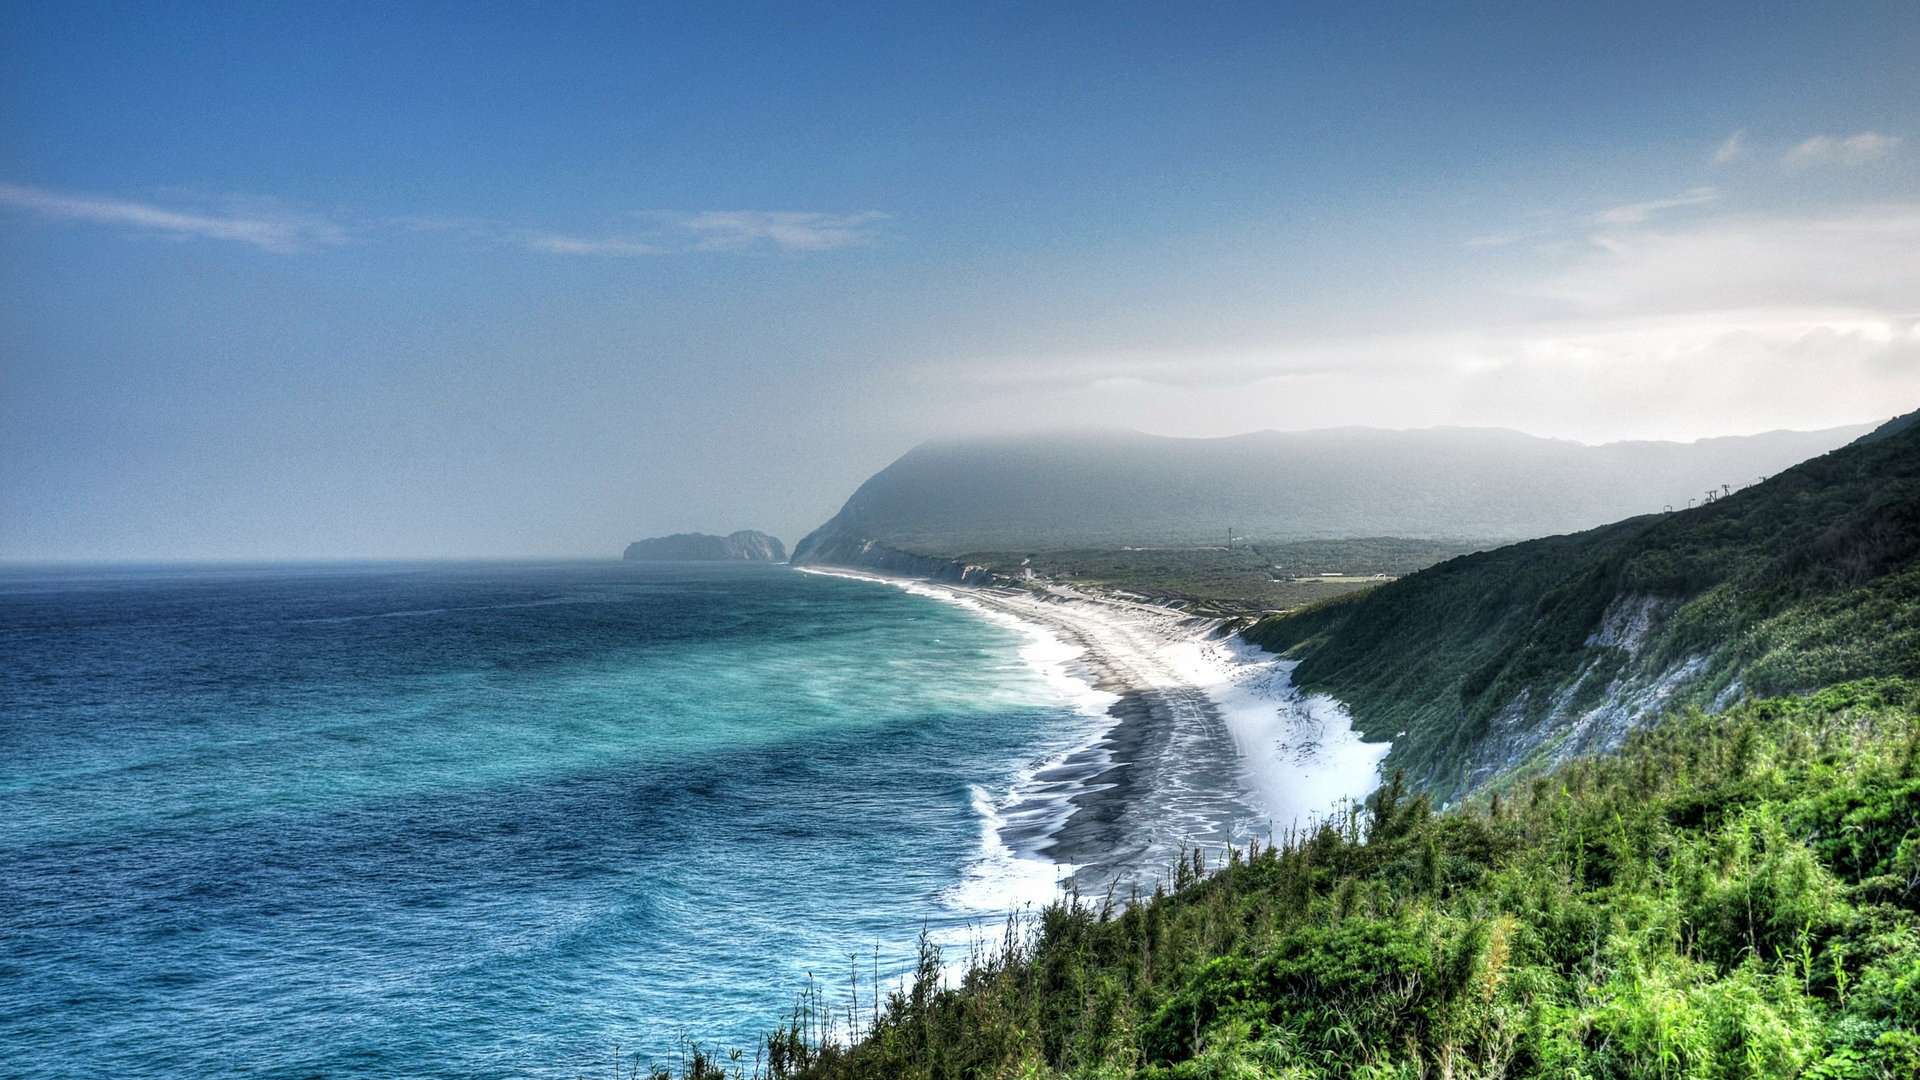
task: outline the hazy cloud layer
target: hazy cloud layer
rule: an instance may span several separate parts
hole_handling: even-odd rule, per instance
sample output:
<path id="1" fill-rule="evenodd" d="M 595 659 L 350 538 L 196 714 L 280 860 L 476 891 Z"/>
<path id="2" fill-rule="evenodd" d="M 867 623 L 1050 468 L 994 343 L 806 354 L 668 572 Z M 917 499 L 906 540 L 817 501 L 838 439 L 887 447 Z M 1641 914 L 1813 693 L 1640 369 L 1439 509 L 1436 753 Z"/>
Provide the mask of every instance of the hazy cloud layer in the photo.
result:
<path id="1" fill-rule="evenodd" d="M 583 235 L 529 230 L 500 225 L 425 216 L 397 218 L 359 230 L 393 239 L 430 232 L 453 232 L 551 254 L 628 257 L 700 252 L 747 252 L 810 253 L 865 246 L 878 242 L 878 226 L 892 215 L 878 211 L 847 213 L 733 210 L 639 215 L 661 223 L 642 234 Z M 277 253 L 298 253 L 346 241 L 349 230 L 335 221 L 264 205 L 222 212 L 188 210 L 147 202 L 54 191 L 29 185 L 0 182 L 0 203 L 48 217 L 127 227 L 158 234 L 239 242 Z"/>
<path id="2" fill-rule="evenodd" d="M 679 215 L 647 214 L 640 216 L 666 219 L 661 226 L 639 237 L 620 236 L 588 237 L 553 234 L 517 234 L 515 239 L 536 250 L 558 254 L 632 256 L 701 252 L 750 253 L 756 252 L 809 253 L 867 246 L 879 241 L 877 226 L 891 216 L 883 212 L 833 213 L 785 211 L 702 211 Z"/>
<path id="3" fill-rule="evenodd" d="M 645 241 L 613 237 L 601 238 L 587 238 L 555 234 L 527 234 L 519 238 L 525 245 L 537 251 L 555 254 L 586 255 L 635 256 L 668 254 L 674 249 Z"/>
<path id="4" fill-rule="evenodd" d="M 768 247 L 786 252 L 821 251 L 869 245 L 877 240 L 876 225 L 888 217 L 885 213 L 874 211 L 849 214 L 738 211 L 711 211 L 692 215 L 681 222 L 681 227 L 701 237 L 696 246 L 703 250 L 737 251 Z"/>
<path id="5" fill-rule="evenodd" d="M 347 230 L 332 222 L 307 215 L 267 211 L 228 213 L 198 212 L 115 198 L 63 193 L 20 184 L 0 183 L 0 203 L 45 216 L 135 228 L 175 236 L 235 241 L 278 253 L 293 253 L 345 241 Z"/>
<path id="6" fill-rule="evenodd" d="M 1821 135 L 1807 139 L 1787 151 L 1781 159 L 1783 165 L 1794 168 L 1830 166 L 1855 167 L 1879 162 L 1890 156 L 1901 145 L 1901 138 L 1868 131 L 1845 137 Z"/>
<path id="7" fill-rule="evenodd" d="M 1703 205 L 1717 201 L 1720 197 L 1718 190 L 1712 187 L 1696 187 L 1674 197 L 1614 207 L 1600 212 L 1594 218 L 1600 223 L 1610 225 L 1623 225 L 1643 222 L 1660 212 L 1671 209 Z"/>
<path id="8" fill-rule="evenodd" d="M 1746 131 L 1740 130 L 1732 133 L 1717 146 L 1710 157 L 1714 165 L 1724 165 L 1747 156 Z"/>
<path id="9" fill-rule="evenodd" d="M 1904 203 L 1789 216 L 1728 215 L 1682 225 L 1654 226 L 1640 213 L 1608 212 L 1612 225 L 1521 290 L 1518 307 L 1461 312 L 1455 323 L 1314 339 L 1278 340 L 1262 348 L 1009 357 L 976 362 L 968 377 L 996 390 L 1010 427 L 1046 421 L 1031 403 L 1046 401 L 1045 413 L 1107 416 L 1113 423 L 1171 434 L 1358 423 L 1392 426 L 1468 423 L 1501 424 L 1524 414 L 1536 428 L 1597 441 L 1622 437 L 1682 438 L 1753 431 L 1758 426 L 1800 427 L 1857 422 L 1920 405 L 1920 206 Z"/>
<path id="10" fill-rule="evenodd" d="M 1719 310 L 1779 305 L 1910 306 L 1920 294 L 1920 204 L 1908 203 L 1838 209 L 1818 214 L 1783 216 L 1728 216 L 1675 228 L 1611 229 L 1592 236 L 1590 253 L 1540 286 L 1539 294 L 1566 301 L 1581 310 L 1668 312 L 1677 309 Z"/>

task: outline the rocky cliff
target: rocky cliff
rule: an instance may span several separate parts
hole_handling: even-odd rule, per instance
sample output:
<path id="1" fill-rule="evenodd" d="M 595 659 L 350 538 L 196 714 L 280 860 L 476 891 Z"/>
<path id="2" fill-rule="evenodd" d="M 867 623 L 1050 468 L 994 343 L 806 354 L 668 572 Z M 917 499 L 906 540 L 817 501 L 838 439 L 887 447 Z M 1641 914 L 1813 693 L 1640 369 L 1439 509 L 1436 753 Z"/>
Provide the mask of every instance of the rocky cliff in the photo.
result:
<path id="1" fill-rule="evenodd" d="M 781 541 L 768 534 L 751 530 L 740 530 L 725 536 L 696 533 L 683 533 L 637 541 L 627 546 L 623 558 L 632 561 L 745 561 L 778 562 L 785 561 L 788 555 Z"/>

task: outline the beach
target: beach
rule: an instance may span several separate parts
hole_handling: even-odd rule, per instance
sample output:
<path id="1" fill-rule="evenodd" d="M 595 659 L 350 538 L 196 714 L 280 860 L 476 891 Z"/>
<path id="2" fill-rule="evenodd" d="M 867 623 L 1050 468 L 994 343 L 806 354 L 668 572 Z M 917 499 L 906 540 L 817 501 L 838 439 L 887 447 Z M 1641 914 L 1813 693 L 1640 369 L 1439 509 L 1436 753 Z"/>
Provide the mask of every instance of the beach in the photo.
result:
<path id="1" fill-rule="evenodd" d="M 1378 782 L 1378 764 L 1391 744 L 1362 742 L 1342 705 L 1325 696 L 1301 693 L 1290 681 L 1293 664 L 1234 637 L 1220 620 L 1055 585 L 969 586 L 829 568 L 806 571 L 867 579 L 972 609 L 983 616 L 1019 628 L 1036 639 L 1029 661 L 1079 691 L 1078 705 L 1088 720 L 1084 738 L 1068 749 L 1022 770 L 1012 787 L 976 798 L 985 822 L 985 873 L 1006 890 L 1025 881 L 1025 899 L 1034 899 L 1033 882 L 1066 883 L 1083 896 L 1145 892 L 1168 879 L 1180 854 L 1198 847 L 1216 857 L 1227 846 L 1271 838 L 1365 797 Z"/>

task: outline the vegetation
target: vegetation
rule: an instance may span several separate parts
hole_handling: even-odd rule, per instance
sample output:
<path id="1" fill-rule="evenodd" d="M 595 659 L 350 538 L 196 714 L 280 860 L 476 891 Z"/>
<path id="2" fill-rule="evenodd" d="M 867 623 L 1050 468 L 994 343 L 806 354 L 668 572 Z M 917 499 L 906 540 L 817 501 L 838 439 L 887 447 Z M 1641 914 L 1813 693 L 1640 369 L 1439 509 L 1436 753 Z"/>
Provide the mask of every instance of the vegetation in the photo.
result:
<path id="1" fill-rule="evenodd" d="M 1352 812 L 1270 846 L 1235 853 L 1209 874 L 1197 853 L 1177 869 L 1172 889 L 1122 905 L 1066 898 L 1008 932 L 1006 947 L 946 986 L 933 948 L 904 987 L 870 1007 L 869 1030 L 853 1045 L 831 1039 L 817 998 L 751 1062 L 690 1061 L 681 1076 L 799 1078 L 1074 1077 L 1078 1078 L 1441 1077 L 1883 1078 L 1920 1076 L 1920 688 L 1901 680 L 1873 680 L 1831 688 L 1810 697 L 1749 702 L 1717 717 L 1690 710 L 1635 736 L 1619 755 L 1582 760 L 1454 813 L 1436 814 L 1397 779 Z"/>
<path id="2" fill-rule="evenodd" d="M 1270 845 L 1231 852 L 1211 873 L 1195 851 L 1151 897 L 1064 898 L 1008 932 L 951 984 L 933 947 L 897 992 L 835 1007 L 813 995 L 751 1062 L 694 1055 L 679 1073 L 692 1080 L 1031 1077 L 1166 1080 L 1490 1077 L 1881 1080 L 1920 1073 L 1920 431 L 1910 420 L 1704 507 L 1454 559 L 1379 588 L 1259 622 L 1246 636 L 1301 658 L 1295 679 L 1346 699 L 1367 731 L 1395 738 L 1395 777 L 1364 803 Z M 1617 752 L 1534 758 L 1531 776 L 1510 769 L 1470 786 L 1464 765 L 1503 720 L 1535 733 L 1650 684 L 1672 693 L 1674 709 L 1621 726 Z M 1100 581 L 1145 572 L 1200 574 L 1194 564 L 1068 552 L 1068 569 Z M 1437 814 L 1433 795 L 1466 796 Z"/>
<path id="3" fill-rule="evenodd" d="M 1894 424 L 1878 437 L 1848 446 L 1694 510 L 1645 517 L 1458 558 L 1361 595 L 1262 621 L 1245 635 L 1265 647 L 1301 658 L 1295 681 L 1347 701 L 1362 731 L 1395 742 L 1388 766 L 1405 768 L 1418 786 L 1455 796 L 1469 787 L 1468 767 L 1499 717 L 1513 717 L 1545 746 L 1587 706 L 1621 698 L 1623 688 L 1670 682 L 1676 703 L 1724 703 L 1744 695 L 1797 692 L 1871 675 L 1920 676 L 1920 426 Z M 1624 625 L 1637 613 L 1647 624 L 1634 633 L 1604 633 L 1609 619 Z"/>
<path id="4" fill-rule="evenodd" d="M 1011 578 L 1030 572 L 1041 579 L 1068 583 L 1091 591 L 1123 593 L 1201 614 L 1248 615 L 1297 608 L 1358 591 L 1472 550 L 1472 545 L 1441 541 L 1385 537 L 1272 543 L 1237 542 L 1235 546 L 1095 549 L 1022 553 L 992 552 L 964 554 L 961 560 Z M 1331 574 L 1345 575 L 1353 580 L 1298 580 Z"/>

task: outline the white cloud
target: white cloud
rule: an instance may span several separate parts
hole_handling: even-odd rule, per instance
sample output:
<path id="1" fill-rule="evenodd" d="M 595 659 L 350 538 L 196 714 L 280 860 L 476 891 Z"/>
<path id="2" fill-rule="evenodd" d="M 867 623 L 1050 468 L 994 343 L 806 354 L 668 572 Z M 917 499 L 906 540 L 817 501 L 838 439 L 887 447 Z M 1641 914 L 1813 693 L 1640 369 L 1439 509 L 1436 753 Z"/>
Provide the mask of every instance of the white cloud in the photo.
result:
<path id="1" fill-rule="evenodd" d="M 1711 156 L 1714 165 L 1724 165 L 1748 155 L 1744 129 L 1732 133 L 1716 147 Z"/>
<path id="2" fill-rule="evenodd" d="M 1787 151 L 1781 160 L 1784 166 L 1799 168 L 1826 166 L 1860 166 L 1886 159 L 1902 143 L 1902 138 L 1868 131 L 1842 138 L 1823 135 L 1810 138 Z"/>
<path id="3" fill-rule="evenodd" d="M 707 211 L 688 215 L 678 222 L 679 227 L 696 235 L 695 249 L 709 251 L 744 251 L 769 248 L 785 252 L 822 251 L 870 245 L 878 240 L 876 226 L 891 215 L 876 211 L 841 214 L 810 212 L 737 211 Z"/>
<path id="4" fill-rule="evenodd" d="M 1717 201 L 1720 196 L 1718 190 L 1712 187 L 1696 187 L 1674 197 L 1631 204 L 1610 208 L 1595 215 L 1595 220 L 1603 224 L 1616 225 L 1634 224 L 1644 222 L 1657 213 L 1671 209 L 1702 205 Z"/>
<path id="5" fill-rule="evenodd" d="M 1014 428 L 1057 423 L 1062 416 L 1099 417 L 1102 423 L 1191 437 L 1276 427 L 1487 425 L 1602 443 L 1625 438 L 1687 439 L 1783 428 L 1805 429 L 1882 419 L 1920 406 L 1920 322 L 1880 312 L 1836 308 L 1682 313 L 1663 317 L 1547 319 L 1476 328 L 1444 328 L 1343 340 L 1287 342 L 1233 353 L 1119 358 L 1034 356 L 977 367 L 966 376 L 978 395 L 965 400 L 966 423 L 989 415 Z M 919 388 L 897 404 L 903 411 L 927 410 L 943 398 Z M 1033 373 L 1059 365 L 1044 382 Z"/>
<path id="6" fill-rule="evenodd" d="M 1542 283 L 1536 293 L 1586 311 L 1653 312 L 1806 305 L 1873 306 L 1895 311 L 1911 309 L 1920 293 L 1920 203 L 1849 208 L 1796 217 L 1723 217 L 1679 228 L 1614 228 L 1591 237 L 1592 246 L 1581 260 Z"/>
<path id="7" fill-rule="evenodd" d="M 125 226 L 177 236 L 235 241 L 279 253 L 297 252 L 345 241 L 346 231 L 332 222 L 310 216 L 262 210 L 224 214 L 179 210 L 141 202 L 93 196 L 65 194 L 20 184 L 0 183 L 0 202 L 46 216 L 104 224 Z"/>
<path id="8" fill-rule="evenodd" d="M 529 234 L 520 238 L 525 245 L 538 251 L 555 254 L 633 256 L 668 254 L 671 249 L 660 245 L 639 240 L 623 238 L 586 238 L 555 234 Z"/>
<path id="9" fill-rule="evenodd" d="M 879 241 L 877 226 L 892 215 L 877 211 L 842 213 L 787 211 L 702 211 L 641 214 L 652 223 L 638 234 L 583 235 L 539 231 L 471 219 L 415 216 L 386 219 L 378 225 L 389 234 L 454 233 L 485 243 L 505 244 L 558 255 L 628 257 L 700 252 L 821 252 L 869 245 Z M 223 210 L 184 209 L 147 202 L 59 192 L 27 185 L 0 182 L 0 204 L 55 218 L 122 226 L 162 234 L 239 242 L 273 252 L 292 253 L 345 242 L 349 234 L 340 224 L 316 216 L 286 210 L 267 200 L 228 200 Z"/>
<path id="10" fill-rule="evenodd" d="M 642 235 L 585 236 L 521 231 L 502 233 L 499 238 L 543 252 L 557 254 L 615 256 L 645 256 L 697 252 L 745 253 L 771 251 L 790 253 L 827 251 L 869 245 L 878 241 L 876 226 L 891 215 L 875 211 L 848 213 L 753 211 L 702 211 L 682 214 L 645 213 L 637 215 L 658 223 Z"/>
<path id="11" fill-rule="evenodd" d="M 1489 424 L 1593 441 L 1627 438 L 1691 438 L 1785 427 L 1810 428 L 1885 418 L 1920 404 L 1920 203 L 1832 209 L 1798 216 L 1721 216 L 1697 222 L 1613 225 L 1517 296 L 1490 291 L 1443 322 L 1407 319 L 1402 328 L 1307 338 L 1278 331 L 1266 342 L 1227 347 L 1003 356 L 929 370 L 928 378 L 968 384 L 987 400 L 967 399 L 968 417 L 996 413 L 1010 426 L 1043 425 L 1060 416 L 1099 416 L 1103 422 L 1172 434 L 1198 435 L 1278 426 Z M 903 412 L 934 407 L 903 399 Z M 1530 251 L 1516 262 L 1530 266 L 1539 254 Z"/>

